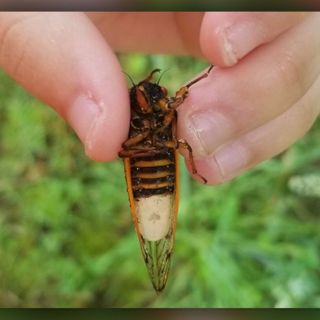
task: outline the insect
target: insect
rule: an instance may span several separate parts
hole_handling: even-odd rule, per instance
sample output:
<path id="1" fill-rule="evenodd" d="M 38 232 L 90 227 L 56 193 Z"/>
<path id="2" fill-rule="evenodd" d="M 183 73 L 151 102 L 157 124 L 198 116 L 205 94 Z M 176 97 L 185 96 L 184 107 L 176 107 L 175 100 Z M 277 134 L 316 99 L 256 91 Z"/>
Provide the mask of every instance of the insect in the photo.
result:
<path id="1" fill-rule="evenodd" d="M 198 175 L 206 183 L 206 179 L 198 174 L 193 159 L 192 150 L 187 141 L 176 137 L 177 118 L 177 109 L 188 96 L 189 88 L 194 84 L 207 77 L 214 66 L 210 66 L 207 72 L 178 90 L 174 97 L 168 97 L 167 89 L 159 85 L 160 77 L 157 83 L 152 82 L 153 76 L 161 70 L 155 69 L 143 80 L 136 84 L 129 90 L 131 109 L 131 115 L 129 137 L 123 144 L 119 156 L 123 158 L 129 199 L 132 217 L 139 240 L 143 256 L 154 288 L 157 292 L 161 292 L 166 285 L 173 251 L 178 207 L 179 180 L 178 153 L 179 147 L 188 150 L 190 163 L 193 173 Z"/>

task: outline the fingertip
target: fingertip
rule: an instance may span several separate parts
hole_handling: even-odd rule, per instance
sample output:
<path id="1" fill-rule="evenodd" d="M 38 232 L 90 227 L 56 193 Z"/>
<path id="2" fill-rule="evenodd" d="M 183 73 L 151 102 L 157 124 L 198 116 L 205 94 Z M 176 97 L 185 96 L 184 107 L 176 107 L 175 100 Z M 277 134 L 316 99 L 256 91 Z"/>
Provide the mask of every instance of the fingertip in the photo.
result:
<path id="1" fill-rule="evenodd" d="M 227 14 L 221 13 L 217 13 L 209 12 L 204 15 L 201 27 L 200 34 L 200 46 L 203 54 L 205 58 L 213 64 L 217 66 L 224 67 L 231 66 L 237 63 L 238 60 L 235 53 L 233 48 L 228 40 L 225 30 L 226 30 L 230 23 L 227 18 Z"/>
<path id="2" fill-rule="evenodd" d="M 303 20 L 306 14 L 296 13 L 254 13 L 238 12 L 216 13 L 210 12 L 205 14 L 202 24 L 200 34 L 200 45 L 204 56 L 212 63 L 218 66 L 223 67 L 233 66 L 240 60 L 256 48 L 271 41 L 288 29 L 294 26 Z"/>
<path id="3" fill-rule="evenodd" d="M 89 132 L 84 140 L 85 152 L 88 157 L 96 161 L 110 161 L 114 160 L 118 157 L 118 153 L 121 149 L 121 146 L 128 136 L 130 112 L 129 111 L 129 99 L 126 88 L 123 88 L 124 92 L 116 98 L 111 93 L 106 99 L 107 102 L 100 102 L 100 112 L 96 118 Z"/>
<path id="4" fill-rule="evenodd" d="M 128 135 L 129 126 L 130 110 L 129 97 L 126 82 L 123 76 L 118 62 L 111 59 L 108 69 L 104 72 L 100 71 L 99 82 L 90 84 L 91 89 L 87 91 L 82 90 L 65 110 L 64 116 L 70 125 L 77 134 L 84 146 L 86 155 L 91 159 L 97 161 L 111 161 L 117 158 L 121 145 Z"/>
<path id="5" fill-rule="evenodd" d="M 114 159 L 128 131 L 129 123 L 129 102 L 127 86 L 117 58 L 112 49 L 89 19 L 82 13 L 49 13 L 26 14 L 18 13 L 5 14 L 6 19 L 1 19 L 0 28 L 0 34 L 5 40 L 0 45 L 0 64 L 11 76 L 35 96 L 45 102 L 67 121 L 77 134 L 84 145 L 88 156 L 99 161 L 106 161 Z M 6 33 L 6 29 L 11 31 Z"/>
<path id="6" fill-rule="evenodd" d="M 106 114 L 102 114 L 97 120 L 95 124 L 92 128 L 90 132 L 85 141 L 85 152 L 88 157 L 93 160 L 101 162 L 114 160 L 118 157 L 118 153 L 121 149 L 121 145 L 126 139 L 128 135 L 128 131 L 125 126 L 117 123 L 119 121 L 112 121 Z M 120 119 L 125 123 L 129 123 L 129 119 Z"/>
<path id="7" fill-rule="evenodd" d="M 69 124 L 77 134 L 80 140 L 84 143 L 90 131 L 91 131 L 100 115 L 102 113 L 102 109 L 99 106 L 89 95 L 81 94 L 70 105 L 65 111 L 65 117 Z"/>

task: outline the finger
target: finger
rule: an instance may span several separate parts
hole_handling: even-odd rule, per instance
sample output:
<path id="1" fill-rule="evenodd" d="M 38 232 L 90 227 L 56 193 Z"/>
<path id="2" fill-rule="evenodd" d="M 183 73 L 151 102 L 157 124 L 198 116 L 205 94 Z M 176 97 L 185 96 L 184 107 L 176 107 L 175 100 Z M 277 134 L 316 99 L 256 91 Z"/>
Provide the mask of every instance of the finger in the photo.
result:
<path id="1" fill-rule="evenodd" d="M 155 53 L 186 54 L 201 55 L 200 49 L 199 36 L 203 13 L 199 12 L 114 12 L 100 13 L 88 13 L 89 17 L 114 50 L 122 52 L 128 52 L 137 51 L 147 53 Z"/>
<path id="2" fill-rule="evenodd" d="M 267 159 L 269 159 L 278 154 L 286 149 L 304 135 L 311 127 L 319 113 L 320 109 L 320 77 L 318 79 L 304 97 L 291 108 L 270 122 L 254 130 L 243 135 L 218 149 L 216 153 L 204 159 L 196 161 L 196 165 L 199 172 L 207 179 L 209 184 L 217 184 L 231 179 L 238 175 L 242 172 Z"/>
<path id="3" fill-rule="evenodd" d="M 110 160 L 115 158 L 120 147 L 127 135 L 129 116 L 129 105 L 126 85 L 119 65 L 115 56 L 88 18 L 84 14 L 76 13 L 1 13 L 0 18 L 0 65 L 16 80 L 34 95 L 50 105 L 65 119 L 66 119 L 85 145 L 87 154 L 92 158 L 98 160 Z"/>
<path id="4" fill-rule="evenodd" d="M 204 15 L 200 35 L 200 40 L 202 51 L 205 57 L 212 63 L 219 66 L 230 66 L 235 64 L 244 56 L 257 47 L 272 40 L 289 28 L 295 25 L 303 19 L 307 13 L 289 12 L 291 13 L 253 13 L 237 12 L 217 13 L 209 12 Z"/>
<path id="5" fill-rule="evenodd" d="M 320 14 L 312 14 L 305 21 L 263 48 L 258 49 L 232 68 L 214 69 L 209 76 L 190 89 L 190 95 L 179 111 L 179 121 L 178 125 L 180 136 L 186 139 L 192 147 L 196 158 L 203 158 L 211 154 L 220 146 L 234 139 L 238 136 L 250 131 L 270 121 L 288 109 L 302 97 L 310 87 L 319 74 L 320 64 L 320 38 L 315 31 L 320 27 Z"/>

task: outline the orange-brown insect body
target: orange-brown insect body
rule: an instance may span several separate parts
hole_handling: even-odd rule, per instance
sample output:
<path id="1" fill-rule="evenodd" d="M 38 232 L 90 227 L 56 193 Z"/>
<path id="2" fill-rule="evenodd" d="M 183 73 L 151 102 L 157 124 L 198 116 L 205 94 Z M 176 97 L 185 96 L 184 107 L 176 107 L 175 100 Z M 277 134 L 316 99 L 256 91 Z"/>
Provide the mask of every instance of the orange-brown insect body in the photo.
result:
<path id="1" fill-rule="evenodd" d="M 173 251 L 176 221 L 178 206 L 178 151 L 179 147 L 187 148 L 189 152 L 189 158 L 193 172 L 197 173 L 193 160 L 191 147 L 183 140 L 178 140 L 176 136 L 177 114 L 176 109 L 184 100 L 187 96 L 189 87 L 201 79 L 207 76 L 213 66 L 211 66 L 207 73 L 178 90 L 175 97 L 168 97 L 166 89 L 151 81 L 154 74 L 160 70 L 156 69 L 146 78 L 130 89 L 131 116 L 129 137 L 127 141 L 123 143 L 123 148 L 118 155 L 124 159 L 126 178 L 131 210 L 143 255 L 154 287 L 157 292 L 162 291 L 166 283 L 170 265 L 170 259 Z"/>

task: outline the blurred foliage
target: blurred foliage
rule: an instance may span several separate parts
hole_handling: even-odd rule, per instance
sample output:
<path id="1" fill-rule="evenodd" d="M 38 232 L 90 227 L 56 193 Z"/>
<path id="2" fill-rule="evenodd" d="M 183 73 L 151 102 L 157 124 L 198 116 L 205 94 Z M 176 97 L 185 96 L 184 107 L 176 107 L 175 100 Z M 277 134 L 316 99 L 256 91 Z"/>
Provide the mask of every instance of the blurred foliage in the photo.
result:
<path id="1" fill-rule="evenodd" d="M 87 159 L 76 136 L 54 112 L 29 95 L 2 72 L 0 82 L 0 307 L 143 307 L 320 307 L 319 247 L 320 243 L 320 214 L 319 178 L 309 178 L 318 174 L 320 154 L 320 127 L 317 123 L 307 136 L 283 154 L 268 161 L 231 182 L 215 187 L 202 186 L 192 181 L 182 166 L 181 208 L 179 216 L 175 254 L 167 288 L 158 298 L 153 290 L 144 265 L 131 221 L 121 160 L 110 163 L 96 163 Z M 136 80 L 143 78 L 152 68 L 170 69 L 161 80 L 172 92 L 207 66 L 204 62 L 187 57 L 147 56 L 136 54 L 120 56 L 123 69 Z"/>

